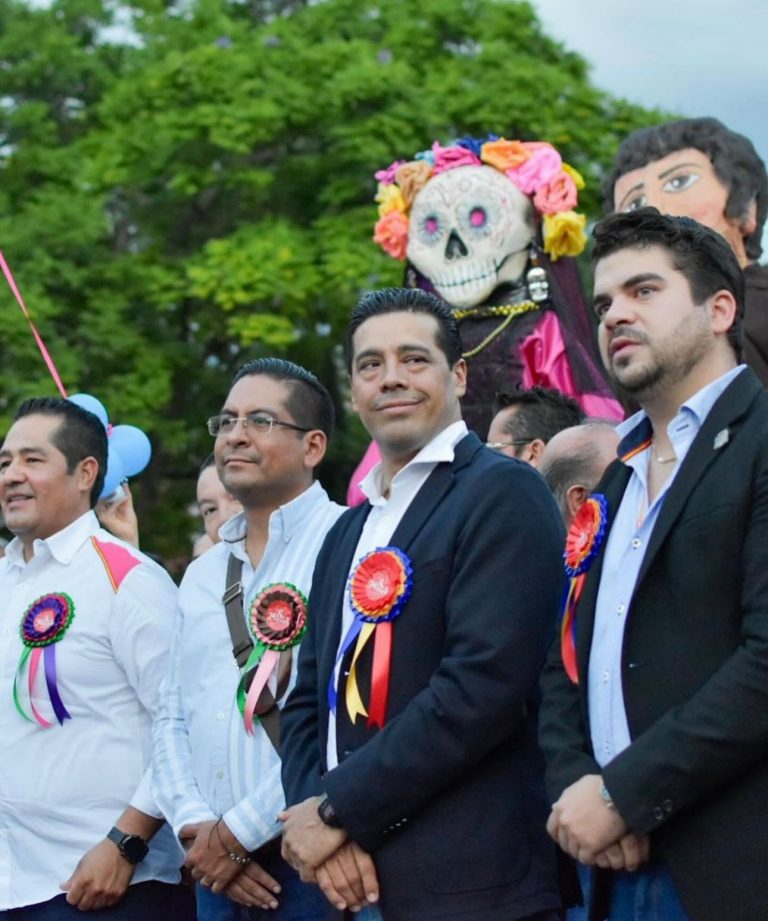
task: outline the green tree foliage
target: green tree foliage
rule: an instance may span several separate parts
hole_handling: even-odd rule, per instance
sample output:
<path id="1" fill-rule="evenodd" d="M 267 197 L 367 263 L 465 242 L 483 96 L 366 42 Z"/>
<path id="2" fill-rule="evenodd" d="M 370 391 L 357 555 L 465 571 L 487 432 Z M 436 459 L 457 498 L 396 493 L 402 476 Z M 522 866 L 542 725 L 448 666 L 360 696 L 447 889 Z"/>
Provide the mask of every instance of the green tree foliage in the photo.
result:
<path id="1" fill-rule="evenodd" d="M 591 87 L 586 62 L 545 35 L 530 4 L 500 0 L 326 0 L 320 2 L 197 0 L 171 5 L 155 0 L 118 5 L 100 0 L 57 0 L 48 8 L 31 8 L 18 0 L 0 0 L 0 242 L 70 391 L 90 391 L 105 402 L 113 419 L 143 426 L 152 436 L 156 458 L 138 486 L 143 543 L 169 556 L 187 553 L 190 524 L 186 513 L 198 464 L 212 446 L 201 422 L 220 406 L 233 370 L 250 356 L 273 353 L 289 356 L 313 368 L 339 399 L 341 430 L 322 475 L 338 497 L 366 437 L 343 409 L 343 371 L 336 346 L 347 312 L 363 289 L 400 282 L 402 269 L 372 245 L 374 170 L 429 145 L 433 139 L 485 133 L 550 140 L 585 174 L 589 187 L 581 199 L 595 217 L 599 212 L 598 182 L 622 135 L 659 117 Z M 21 398 L 53 389 L 24 321 L 7 291 L 0 297 L 4 334 L 0 343 L 0 408 L 7 416 Z"/>

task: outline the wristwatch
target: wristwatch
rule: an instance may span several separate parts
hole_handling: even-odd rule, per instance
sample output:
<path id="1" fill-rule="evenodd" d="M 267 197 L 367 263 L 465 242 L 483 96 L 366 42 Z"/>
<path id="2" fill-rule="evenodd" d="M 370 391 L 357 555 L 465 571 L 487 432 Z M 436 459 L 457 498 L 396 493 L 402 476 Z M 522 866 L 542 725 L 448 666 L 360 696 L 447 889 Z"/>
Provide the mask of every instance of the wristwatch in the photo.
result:
<path id="1" fill-rule="evenodd" d="M 318 814 L 322 822 L 329 827 L 337 829 L 342 828 L 341 823 L 330 800 L 325 796 L 318 805 Z"/>
<path id="2" fill-rule="evenodd" d="M 147 842 L 141 837 L 137 835 L 124 833 L 115 826 L 108 832 L 107 838 L 115 844 L 120 852 L 123 858 L 131 864 L 135 865 L 141 862 L 147 854 L 149 849 Z"/>

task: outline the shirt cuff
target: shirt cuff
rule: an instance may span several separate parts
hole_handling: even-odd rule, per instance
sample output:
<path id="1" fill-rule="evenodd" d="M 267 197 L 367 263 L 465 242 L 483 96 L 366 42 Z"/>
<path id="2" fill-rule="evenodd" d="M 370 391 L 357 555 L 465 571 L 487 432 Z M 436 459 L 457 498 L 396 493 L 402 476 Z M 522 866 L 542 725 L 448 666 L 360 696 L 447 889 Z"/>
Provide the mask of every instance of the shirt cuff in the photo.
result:
<path id="1" fill-rule="evenodd" d="M 163 819 L 164 815 L 158 806 L 152 792 L 152 772 L 150 767 L 145 772 L 139 785 L 130 801 L 129 805 L 143 813 L 157 819 Z"/>
<path id="2" fill-rule="evenodd" d="M 275 815 L 270 822 L 252 809 L 245 809 L 242 804 L 238 804 L 223 815 L 223 821 L 245 850 L 254 851 L 281 834 L 281 826 Z"/>

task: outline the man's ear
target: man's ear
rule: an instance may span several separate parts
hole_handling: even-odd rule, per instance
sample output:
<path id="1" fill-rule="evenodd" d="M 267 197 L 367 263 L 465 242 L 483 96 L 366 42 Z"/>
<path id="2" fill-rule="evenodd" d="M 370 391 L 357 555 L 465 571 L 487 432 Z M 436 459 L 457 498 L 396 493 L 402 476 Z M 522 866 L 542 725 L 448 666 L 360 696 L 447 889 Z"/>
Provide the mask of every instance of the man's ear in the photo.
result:
<path id="1" fill-rule="evenodd" d="M 525 454 L 521 457 L 536 469 L 539 466 L 543 452 L 546 446 L 544 441 L 540 438 L 536 438 L 526 445 L 524 449 Z"/>
<path id="2" fill-rule="evenodd" d="M 305 447 L 304 462 L 307 468 L 313 469 L 319 465 L 325 455 L 327 447 L 328 441 L 326 434 L 321 430 L 313 430 L 304 434 L 303 438 Z"/>
<path id="3" fill-rule="evenodd" d="M 571 522 L 579 510 L 588 497 L 589 491 L 585 486 L 578 484 L 574 484 L 567 490 L 566 497 L 566 508 L 568 516 L 568 521 Z"/>
<path id="4" fill-rule="evenodd" d="M 721 334 L 726 333 L 733 325 L 736 320 L 738 309 L 735 299 L 732 293 L 725 289 L 718 291 L 711 297 L 710 304 L 710 314 L 712 330 L 717 334 Z"/>
<path id="5" fill-rule="evenodd" d="M 99 465 L 97 459 L 91 456 L 89 456 L 79 461 L 75 471 L 75 475 L 81 491 L 89 497 L 99 471 Z"/>

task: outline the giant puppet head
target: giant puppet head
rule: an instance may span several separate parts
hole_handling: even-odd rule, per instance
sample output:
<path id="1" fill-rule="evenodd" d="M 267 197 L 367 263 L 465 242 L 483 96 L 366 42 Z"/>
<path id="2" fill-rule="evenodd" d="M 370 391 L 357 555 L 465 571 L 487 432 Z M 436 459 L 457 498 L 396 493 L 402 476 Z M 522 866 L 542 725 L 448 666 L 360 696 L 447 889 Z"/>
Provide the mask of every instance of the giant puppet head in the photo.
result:
<path id="1" fill-rule="evenodd" d="M 583 181 L 577 172 L 563 162 L 558 152 L 549 143 L 512 141 L 494 137 L 486 141 L 466 138 L 444 148 L 436 141 L 430 150 L 418 153 L 413 161 L 398 161 L 376 174 L 380 217 L 373 238 L 392 257 L 407 260 L 453 308 L 466 308 L 484 303 L 500 285 L 519 281 L 528 266 L 531 248 L 537 238 L 540 220 L 544 251 L 555 261 L 561 256 L 576 256 L 583 250 L 585 217 L 573 212 Z M 540 301 L 547 297 L 545 272 L 535 268 L 527 281 L 531 300 Z"/>
<path id="2" fill-rule="evenodd" d="M 696 118 L 671 122 L 635 131 L 620 144 L 612 170 L 604 185 L 604 203 L 607 212 L 633 210 L 648 204 L 667 214 L 690 217 L 720 232 L 728 241 L 743 267 L 760 257 L 762 231 L 768 209 L 768 180 L 765 166 L 748 138 L 729 130 L 715 118 Z"/>

